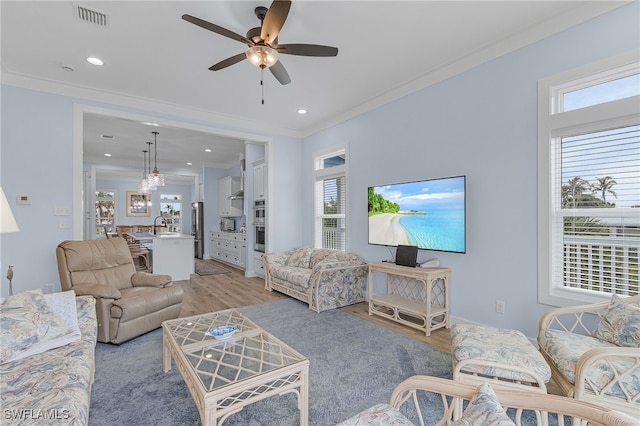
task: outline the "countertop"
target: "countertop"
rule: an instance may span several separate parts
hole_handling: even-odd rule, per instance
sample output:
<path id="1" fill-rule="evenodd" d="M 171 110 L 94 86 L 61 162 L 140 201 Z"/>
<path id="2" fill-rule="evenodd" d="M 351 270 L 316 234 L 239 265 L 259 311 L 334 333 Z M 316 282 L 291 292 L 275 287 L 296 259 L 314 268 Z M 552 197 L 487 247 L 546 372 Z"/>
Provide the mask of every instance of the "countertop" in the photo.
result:
<path id="1" fill-rule="evenodd" d="M 157 234 L 149 233 L 132 233 L 131 236 L 137 240 L 142 240 L 165 239 L 192 239 L 195 238 L 191 235 L 182 234 L 178 233 L 161 233 Z"/>

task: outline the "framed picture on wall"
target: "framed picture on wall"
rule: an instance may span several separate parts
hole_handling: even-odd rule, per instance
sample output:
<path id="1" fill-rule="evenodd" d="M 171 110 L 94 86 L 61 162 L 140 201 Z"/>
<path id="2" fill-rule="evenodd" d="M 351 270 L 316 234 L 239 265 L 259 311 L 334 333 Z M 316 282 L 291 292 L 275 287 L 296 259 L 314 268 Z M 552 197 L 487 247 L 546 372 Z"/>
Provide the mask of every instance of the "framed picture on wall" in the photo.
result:
<path id="1" fill-rule="evenodd" d="M 132 217 L 150 217 L 150 194 L 146 194 L 134 191 L 126 191 L 126 215 Z"/>

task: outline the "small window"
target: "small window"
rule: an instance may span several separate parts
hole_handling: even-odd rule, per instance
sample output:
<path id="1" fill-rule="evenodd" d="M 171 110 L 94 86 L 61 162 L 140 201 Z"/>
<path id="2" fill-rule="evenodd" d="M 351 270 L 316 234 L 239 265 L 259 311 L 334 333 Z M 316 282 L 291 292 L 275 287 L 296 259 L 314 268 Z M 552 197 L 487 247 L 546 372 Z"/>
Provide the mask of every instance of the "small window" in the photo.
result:
<path id="1" fill-rule="evenodd" d="M 178 194 L 160 193 L 160 213 L 167 225 L 167 232 L 182 232 L 182 194 Z"/>
<path id="2" fill-rule="evenodd" d="M 100 191 L 96 191 L 95 196 L 95 226 L 96 224 L 95 232 L 97 238 L 106 238 L 108 233 L 115 232 L 116 193 L 115 191 L 110 191 L 102 190 Z"/>
<path id="3" fill-rule="evenodd" d="M 591 85 L 562 93 L 562 105 L 561 112 L 565 112 L 627 98 L 634 96 L 640 95 L 640 74 L 633 74 L 633 75 Z"/>
<path id="4" fill-rule="evenodd" d="M 322 158 L 322 168 L 325 169 L 338 166 L 342 166 L 345 165 L 345 157 L 343 153 L 342 155 L 338 154 L 340 155 L 336 155 L 326 158 Z"/>

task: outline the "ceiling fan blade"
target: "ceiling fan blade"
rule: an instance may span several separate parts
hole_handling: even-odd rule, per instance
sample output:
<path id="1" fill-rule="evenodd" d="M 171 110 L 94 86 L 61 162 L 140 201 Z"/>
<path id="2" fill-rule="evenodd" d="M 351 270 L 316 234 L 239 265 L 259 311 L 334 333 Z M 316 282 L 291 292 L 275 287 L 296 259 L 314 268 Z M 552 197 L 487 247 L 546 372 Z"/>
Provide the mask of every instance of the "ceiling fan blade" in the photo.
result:
<path id="1" fill-rule="evenodd" d="M 245 59 L 246 59 L 246 53 L 241 53 L 228 58 L 208 68 L 212 71 L 217 71 L 240 62 Z"/>
<path id="2" fill-rule="evenodd" d="M 282 45 L 278 45 L 276 49 L 279 53 L 285 54 L 306 56 L 327 57 L 337 56 L 338 52 L 338 48 L 329 46 L 318 45 L 308 44 L 284 44 Z"/>
<path id="3" fill-rule="evenodd" d="M 232 39 L 249 45 L 250 46 L 256 45 L 254 42 L 241 35 L 217 25 L 193 16 L 186 14 L 182 15 L 182 19 L 186 21 L 218 34 Z"/>
<path id="4" fill-rule="evenodd" d="M 290 84 L 291 80 L 285 68 L 279 60 L 274 65 L 269 68 L 275 78 L 283 85 Z"/>
<path id="5" fill-rule="evenodd" d="M 262 23 L 261 38 L 270 45 L 273 44 L 286 20 L 291 6 L 291 1 L 274 0 L 268 10 Z"/>

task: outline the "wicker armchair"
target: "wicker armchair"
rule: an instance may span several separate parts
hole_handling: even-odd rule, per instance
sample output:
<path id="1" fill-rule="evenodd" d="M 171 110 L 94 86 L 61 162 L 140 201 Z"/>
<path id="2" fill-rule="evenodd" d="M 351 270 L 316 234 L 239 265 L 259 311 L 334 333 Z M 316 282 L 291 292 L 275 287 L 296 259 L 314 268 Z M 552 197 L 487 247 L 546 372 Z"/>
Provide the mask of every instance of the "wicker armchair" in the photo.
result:
<path id="1" fill-rule="evenodd" d="M 556 308 L 548 311 L 540 318 L 538 340 L 541 353 L 550 365 L 553 378 L 566 396 L 600 405 L 624 412 L 636 418 L 640 417 L 640 348 L 619 346 L 594 336 L 594 332 L 609 309 L 610 301 L 595 304 Z M 640 306 L 640 295 L 624 299 L 627 304 Z"/>
<path id="2" fill-rule="evenodd" d="M 454 408 L 461 401 L 473 401 L 478 404 L 470 410 L 476 412 L 472 415 L 465 410 L 465 418 L 460 424 L 471 424 L 466 416 L 475 416 L 473 424 L 506 424 L 497 420 L 505 410 L 510 409 L 507 414 L 517 426 L 526 425 L 545 426 L 549 424 L 566 424 L 573 419 L 574 424 L 589 425 L 620 426 L 638 426 L 636 419 L 618 411 L 562 396 L 526 391 L 514 391 L 506 389 L 492 389 L 496 397 L 487 395 L 485 385 L 477 386 L 442 378 L 418 375 L 410 377 L 395 387 L 388 404 L 378 404 L 340 423 L 339 426 L 373 425 L 386 426 L 415 424 L 440 426 L 451 424 L 451 420 L 457 420 Z"/>

